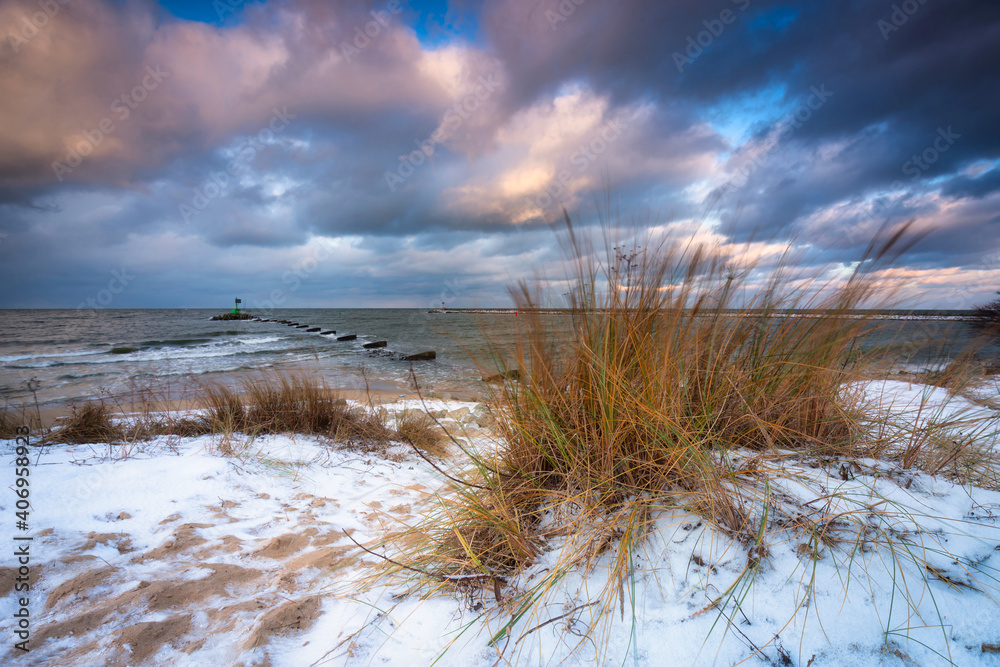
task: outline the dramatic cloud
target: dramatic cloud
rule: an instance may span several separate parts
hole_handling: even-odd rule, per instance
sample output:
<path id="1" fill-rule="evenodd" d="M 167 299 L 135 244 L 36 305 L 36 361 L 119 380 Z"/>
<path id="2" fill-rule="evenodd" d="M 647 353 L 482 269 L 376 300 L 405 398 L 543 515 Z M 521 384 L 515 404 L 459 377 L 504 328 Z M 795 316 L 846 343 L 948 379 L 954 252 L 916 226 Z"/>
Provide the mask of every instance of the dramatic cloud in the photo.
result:
<path id="1" fill-rule="evenodd" d="M 887 275 L 917 307 L 964 308 L 993 294 L 1000 247 L 1000 70 L 1000 4 L 967 0 L 926 0 L 788 3 L 777 0 L 621 0 L 538 0 L 456 1 L 432 12 L 422 2 L 286 0 L 222 3 L 7 0 L 0 5 L 0 261 L 5 307 L 76 307 L 104 288 L 115 270 L 131 277 L 110 306 L 216 306 L 237 292 L 264 305 L 427 306 L 445 293 L 454 304 L 503 304 L 508 281 L 555 270 L 561 258 L 549 225 L 567 209 L 581 226 L 596 222 L 595 202 L 610 204 L 614 213 L 704 235 L 743 257 L 769 263 L 788 242 L 796 243 L 800 265 L 833 275 L 858 258 L 872 236 L 909 221 L 927 236 Z"/>

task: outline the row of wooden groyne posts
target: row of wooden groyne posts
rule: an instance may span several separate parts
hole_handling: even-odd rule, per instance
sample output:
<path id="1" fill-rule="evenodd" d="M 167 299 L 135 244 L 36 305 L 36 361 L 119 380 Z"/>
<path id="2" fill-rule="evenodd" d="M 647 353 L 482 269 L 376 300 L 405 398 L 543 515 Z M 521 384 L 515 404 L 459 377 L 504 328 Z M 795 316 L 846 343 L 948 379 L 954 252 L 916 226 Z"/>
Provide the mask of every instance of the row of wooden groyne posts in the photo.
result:
<path id="1" fill-rule="evenodd" d="M 328 336 L 336 336 L 336 330 L 323 330 L 319 327 L 302 324 L 288 320 L 278 320 L 258 317 L 247 313 L 227 313 L 223 315 L 212 317 L 211 320 L 239 320 L 275 323 L 302 329 L 307 333 L 317 333 Z M 520 371 L 516 369 L 508 369 L 495 374 L 481 376 L 484 382 L 492 383 L 510 381 L 521 381 Z M 390 353 L 404 361 L 436 360 L 436 352 L 431 350 L 412 354 Z M 362 344 L 364 349 L 373 350 L 387 347 L 387 341 L 381 340 Z M 348 334 L 335 337 L 337 341 L 354 341 L 358 338 L 356 334 Z"/>
<path id="2" fill-rule="evenodd" d="M 255 317 L 249 317 L 248 320 L 258 322 L 271 322 L 301 329 L 306 333 L 318 333 L 325 336 L 335 336 L 337 341 L 345 342 L 350 341 L 354 341 L 358 338 L 356 334 L 351 334 L 336 336 L 337 333 L 335 330 L 322 330 L 322 328 L 299 323 L 288 320 L 277 320 Z M 436 359 L 436 351 L 425 351 L 413 354 L 400 354 L 399 357 L 404 361 L 415 361 L 432 360 Z M 362 348 L 371 350 L 387 347 L 387 341 L 382 340 L 362 344 Z"/>

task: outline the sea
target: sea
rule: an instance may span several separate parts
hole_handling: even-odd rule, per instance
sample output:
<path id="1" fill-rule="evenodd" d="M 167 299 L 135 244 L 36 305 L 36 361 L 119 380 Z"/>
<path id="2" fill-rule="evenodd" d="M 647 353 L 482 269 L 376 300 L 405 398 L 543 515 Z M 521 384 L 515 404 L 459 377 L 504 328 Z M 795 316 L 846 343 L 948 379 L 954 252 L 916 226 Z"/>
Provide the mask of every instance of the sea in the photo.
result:
<path id="1" fill-rule="evenodd" d="M 426 309 L 280 309 L 267 312 L 270 319 L 283 319 L 338 333 L 329 336 L 272 322 L 242 320 L 212 321 L 219 309 L 148 309 L 0 310 L 0 402 L 15 406 L 38 401 L 42 407 L 67 405 L 104 397 L 126 398 L 144 389 L 175 400 L 191 396 L 205 383 L 241 383 L 249 372 L 279 372 L 305 369 L 337 389 L 414 390 L 411 364 L 421 390 L 471 398 L 482 391 L 480 367 L 488 363 L 487 330 L 504 339 L 513 332 L 511 318 L 501 313 L 451 314 L 431 312 Z M 427 351 L 436 352 L 435 361 L 404 362 L 402 356 Z M 385 349 L 367 350 L 364 343 L 387 341 Z M 355 341 L 337 341 L 337 336 L 356 334 Z"/>
<path id="2" fill-rule="evenodd" d="M 0 405 L 17 406 L 38 402 L 41 407 L 65 406 L 105 397 L 125 400 L 141 391 L 153 391 L 157 396 L 181 399 L 192 396 L 206 383 L 241 383 L 251 374 L 306 369 L 333 388 L 413 392 L 415 381 L 422 391 L 446 397 L 475 399 L 485 393 L 481 378 L 496 371 L 495 352 L 514 339 L 518 316 L 512 311 L 475 312 L 416 309 L 276 309 L 265 316 L 322 328 L 319 333 L 270 321 L 212 321 L 217 309 L 153 309 L 131 310 L 94 309 L 50 310 L 0 310 Z M 962 319 L 964 311 L 920 311 L 881 320 L 879 333 L 862 341 L 862 346 L 889 345 L 899 349 L 897 364 L 917 369 L 955 357 L 976 339 L 977 330 Z M 987 363 L 1000 362 L 1000 346 L 989 340 L 978 348 L 977 356 Z M 434 361 L 404 361 L 402 356 L 427 351 L 436 352 Z M 554 328 L 565 326 L 566 314 L 548 314 Z M 365 350 L 364 343 L 387 341 L 385 349 Z M 356 334 L 356 340 L 338 342 L 337 336 Z M 337 335 L 321 335 L 333 329 Z"/>

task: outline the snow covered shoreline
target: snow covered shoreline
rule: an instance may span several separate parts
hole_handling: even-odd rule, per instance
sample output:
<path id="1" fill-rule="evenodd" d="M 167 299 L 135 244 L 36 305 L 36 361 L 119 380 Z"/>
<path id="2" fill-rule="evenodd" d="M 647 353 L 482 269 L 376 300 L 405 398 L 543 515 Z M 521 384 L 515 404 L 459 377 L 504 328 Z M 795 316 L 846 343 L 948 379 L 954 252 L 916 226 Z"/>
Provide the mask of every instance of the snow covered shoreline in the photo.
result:
<path id="1" fill-rule="evenodd" d="M 632 570 L 631 588 L 606 595 L 612 556 L 599 554 L 546 591 L 541 605 L 521 616 L 491 590 L 419 597 L 395 579 L 372 585 L 370 579 L 382 563 L 352 543 L 373 544 L 401 526 L 419 524 L 445 479 L 404 444 L 378 455 L 337 447 L 313 436 L 275 435 L 243 440 L 236 456 L 221 456 L 217 437 L 160 436 L 120 457 L 120 448 L 103 445 L 61 445 L 31 450 L 32 521 L 31 650 L 23 664 L 311 665 L 316 664 L 484 665 L 501 664 L 732 664 L 744 660 L 800 665 L 889 664 L 997 664 L 1000 643 L 1000 494 L 866 459 L 845 476 L 834 462 L 825 467 L 806 460 L 785 464 L 773 491 L 833 504 L 845 523 L 828 527 L 832 534 L 859 532 L 856 542 L 812 544 L 789 529 L 787 541 L 773 542 L 760 568 L 746 580 L 747 549 L 693 515 L 663 507 Z M 912 419 L 931 419 L 963 409 L 972 421 L 993 419 L 992 411 L 919 385 L 888 381 L 864 389 L 898 416 L 926 404 Z M 488 448 L 497 443 L 471 419 L 476 404 L 434 400 L 426 406 L 471 447 Z M 540 557 L 509 586 L 525 588 L 561 563 L 580 544 L 570 535 L 551 540 Z M 6 638 L 18 603 L 10 567 L 2 571 L 0 613 Z M 12 544 L 14 497 L 8 490 L 2 500 L 5 544 Z M 14 474 L 14 450 L 2 445 L 9 484 Z M 904 550 L 887 548 L 879 535 L 903 536 Z M 390 410 L 415 409 L 419 402 L 401 402 Z M 743 601 L 737 612 L 727 603 L 734 595 Z M 445 467 L 462 466 L 455 451 Z"/>

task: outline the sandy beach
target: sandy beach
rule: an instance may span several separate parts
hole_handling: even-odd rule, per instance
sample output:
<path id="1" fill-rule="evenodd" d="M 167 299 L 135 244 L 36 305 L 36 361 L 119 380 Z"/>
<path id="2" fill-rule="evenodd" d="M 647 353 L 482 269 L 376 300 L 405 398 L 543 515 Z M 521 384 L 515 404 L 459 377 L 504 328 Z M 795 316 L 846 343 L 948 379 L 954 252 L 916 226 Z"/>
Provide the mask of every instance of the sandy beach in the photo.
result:
<path id="1" fill-rule="evenodd" d="M 162 438 L 130 446 L 95 443 L 31 449 L 31 534 L 32 664 L 87 665 L 306 665 L 405 664 L 491 665 L 505 642 L 490 642 L 512 612 L 490 587 L 440 591 L 426 598 L 397 577 L 381 578 L 386 562 L 357 548 L 426 519 L 447 479 L 402 442 L 375 454 L 310 436 L 278 435 L 257 437 L 239 436 L 224 446 L 220 437 Z M 915 472 L 898 474 L 876 461 L 865 461 L 848 483 L 833 469 L 796 469 L 797 483 L 836 490 L 848 513 L 885 499 L 893 504 L 892 529 L 914 531 L 912 543 L 923 549 L 913 562 L 885 557 L 876 541 L 857 555 L 834 550 L 819 560 L 804 559 L 795 541 L 771 546 L 771 564 L 756 575 L 752 591 L 754 615 L 720 632 L 712 600 L 742 570 L 741 546 L 694 516 L 665 508 L 644 552 L 649 562 L 637 563 L 634 589 L 623 593 L 625 623 L 597 627 L 598 644 L 573 642 L 574 628 L 586 627 L 591 610 L 580 598 L 585 590 L 606 586 L 610 563 L 598 555 L 573 570 L 541 609 L 518 621 L 510 631 L 527 639 L 500 661 L 522 664 L 619 659 L 632 645 L 640 664 L 731 664 L 754 654 L 753 644 L 771 641 L 773 660 L 787 654 L 794 664 L 928 664 L 947 654 L 957 664 L 994 664 L 1000 641 L 996 623 L 1000 548 L 1000 492 L 968 489 Z M 427 408 L 464 446 L 486 451 L 498 444 L 477 422 L 484 406 L 454 401 L 394 400 L 378 396 L 390 413 Z M 992 418 L 992 412 L 922 385 L 891 381 L 867 388 L 898 415 L 925 405 L 966 414 L 970 420 Z M 891 610 L 898 576 L 915 577 L 914 562 L 936 573 L 929 581 L 912 580 L 907 586 L 924 587 L 919 607 Z M 528 586 L 534 574 L 556 565 L 575 541 L 563 538 L 510 585 Z M 10 619 L 18 604 L 10 586 L 17 573 L 4 569 L 3 616 Z M 788 626 L 781 613 L 807 601 L 813 611 Z M 461 468 L 462 453 L 452 444 L 442 470 Z M 857 575 L 866 577 L 851 585 L 842 575 L 852 558 Z"/>

